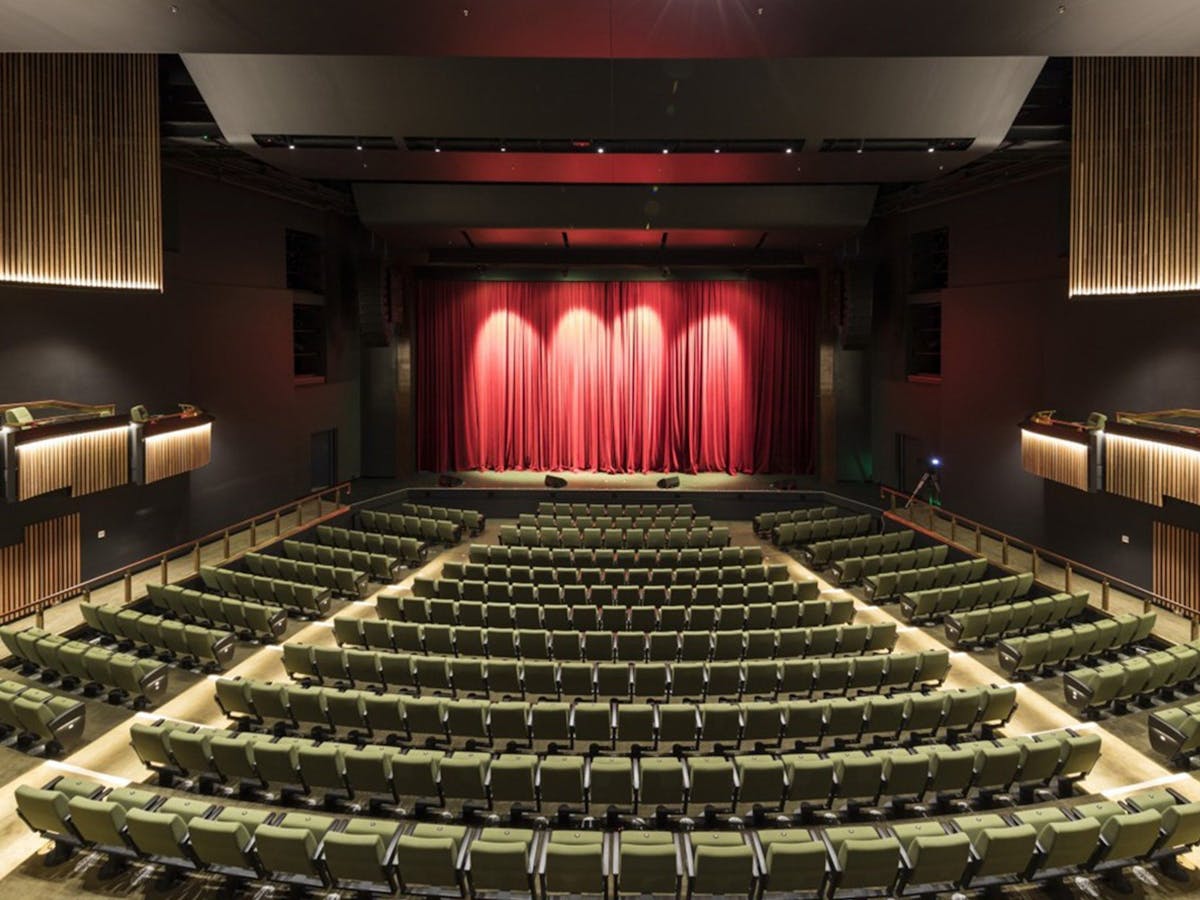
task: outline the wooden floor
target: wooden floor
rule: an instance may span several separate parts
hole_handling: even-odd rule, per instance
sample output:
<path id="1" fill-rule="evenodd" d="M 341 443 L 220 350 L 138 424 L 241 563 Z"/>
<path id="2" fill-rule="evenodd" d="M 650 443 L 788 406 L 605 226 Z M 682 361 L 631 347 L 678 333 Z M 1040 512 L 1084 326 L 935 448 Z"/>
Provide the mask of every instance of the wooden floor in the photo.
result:
<path id="1" fill-rule="evenodd" d="M 149 897 L 221 896 L 221 888 L 201 883 L 161 890 L 152 883 L 148 869 L 137 868 L 129 875 L 101 883 L 96 876 L 101 860 L 88 853 L 54 869 L 43 867 L 40 857 L 49 846 L 29 831 L 14 813 L 14 791 L 18 784 L 42 785 L 58 774 L 78 774 L 117 785 L 148 780 L 148 774 L 129 746 L 129 724 L 165 717 L 203 725 L 224 726 L 227 722 L 214 702 L 212 682 L 207 676 L 173 672 L 171 697 L 152 712 L 135 713 L 88 700 L 88 744 L 64 760 L 40 760 L 7 748 L 0 748 L 0 776 L 7 780 L 0 788 L 0 899 L 30 893 L 50 897 L 108 897 L 133 893 Z M 1191 799 L 1200 800 L 1200 782 L 1189 773 L 1171 771 L 1146 752 L 1144 720 L 1139 729 L 1124 716 L 1082 723 L 1063 706 L 1060 675 L 1019 685 L 1019 708 L 1004 732 L 1011 735 L 1068 727 L 1097 730 L 1103 739 L 1101 760 L 1082 787 L 1115 798 L 1148 786 L 1169 785 Z M 1172 882 L 1152 870 L 1137 871 L 1132 881 L 1134 894 L 1117 895 L 1099 881 L 1077 879 L 1064 886 L 1069 896 L 1200 897 L 1200 871 L 1186 884 Z M 992 653 L 954 653 L 948 687 L 1005 682 Z M 374 617 L 374 594 L 364 600 L 335 606 L 328 620 L 292 624 L 285 640 L 317 644 L 334 644 L 330 621 L 334 614 Z M 287 681 L 278 646 L 246 647 L 227 675 Z M 900 623 L 896 650 L 907 651 L 945 646 L 940 628 L 916 628 Z M 415 576 L 435 576 L 447 560 L 466 558 L 465 542 L 435 557 L 390 590 L 408 591 Z M 893 620 L 892 608 L 868 606 L 857 597 L 858 621 L 871 622 Z M 767 545 L 768 561 L 786 561 L 796 578 L 813 577 L 798 562 Z M 731 523 L 734 544 L 759 543 L 748 523 Z M 502 521 L 492 521 L 476 542 L 496 542 Z M 1038 888 L 1008 890 L 1008 895 L 1026 897 L 1050 896 Z M 1200 870 L 1200 858 L 1183 857 L 1184 868 Z M 255 897 L 273 896 L 270 889 L 255 891 Z M 830 596 L 840 593 L 822 581 Z M 64 610 L 61 623 L 72 621 Z M 48 627 L 61 627 L 48 617 Z"/>

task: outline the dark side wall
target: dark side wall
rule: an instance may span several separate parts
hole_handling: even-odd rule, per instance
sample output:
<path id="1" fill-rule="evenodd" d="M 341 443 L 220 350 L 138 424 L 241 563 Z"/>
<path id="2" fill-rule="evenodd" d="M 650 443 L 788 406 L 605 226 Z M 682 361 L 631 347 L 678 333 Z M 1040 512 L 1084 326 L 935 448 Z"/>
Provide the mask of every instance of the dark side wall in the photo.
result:
<path id="1" fill-rule="evenodd" d="M 1143 585 L 1151 586 L 1151 522 L 1158 519 L 1200 529 L 1200 508 L 1173 503 L 1162 509 L 1104 494 L 1090 495 L 1028 475 L 1021 469 L 1018 422 L 1031 411 L 1056 407 L 1066 417 L 1083 418 L 1091 411 L 1146 410 L 1200 406 L 1200 300 L 1157 297 L 1067 300 L 1068 177 L 1064 172 L 889 217 L 879 223 L 875 238 L 887 272 L 887 288 L 878 300 L 872 371 L 873 449 L 881 481 L 911 489 L 912 471 L 905 478 L 895 471 L 895 434 L 907 434 L 945 460 L 942 478 L 946 508 Z M 905 376 L 904 316 L 906 301 L 908 235 L 942 225 L 949 228 L 949 287 L 938 292 L 942 303 L 942 383 L 910 383 Z"/>
<path id="2" fill-rule="evenodd" d="M 76 500 L 58 495 L 0 506 L 0 544 L 18 539 L 21 525 L 78 510 L 82 517 L 84 574 L 90 577 L 306 494 L 310 487 L 310 435 L 336 427 L 338 479 L 359 475 L 359 351 L 351 267 L 353 226 L 341 218 L 213 180 L 169 171 L 164 175 L 169 222 L 163 294 L 0 286 L 0 397 L 5 403 L 53 398 L 116 405 L 120 411 L 140 403 L 153 412 L 173 411 L 177 402 L 192 402 L 215 415 L 212 464 L 198 471 L 149 486 L 127 486 Z M 292 333 L 293 292 L 285 288 L 285 228 L 324 235 L 329 344 L 326 384 L 301 387 L 293 382 Z"/>

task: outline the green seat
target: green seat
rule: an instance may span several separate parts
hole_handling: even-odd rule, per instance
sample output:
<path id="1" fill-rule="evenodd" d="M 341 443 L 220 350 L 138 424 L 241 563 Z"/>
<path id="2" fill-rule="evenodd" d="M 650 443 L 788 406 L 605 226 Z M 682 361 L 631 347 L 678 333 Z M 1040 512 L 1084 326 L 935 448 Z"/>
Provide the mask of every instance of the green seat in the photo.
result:
<path id="1" fill-rule="evenodd" d="M 257 864 L 251 854 L 253 839 L 250 832 L 245 825 L 239 822 L 204 819 L 192 819 L 188 824 L 188 835 L 192 851 L 205 868 L 216 872 L 245 877 L 256 877 L 258 873 Z"/>
<path id="2" fill-rule="evenodd" d="M 844 889 L 869 888 L 889 889 L 899 877 L 900 845 L 896 838 L 873 837 L 864 839 L 854 838 L 830 842 L 835 851 L 836 867 L 832 897 Z"/>
<path id="3" fill-rule="evenodd" d="M 978 861 L 971 875 L 971 884 L 977 879 L 994 878 L 1022 873 L 1029 867 L 1035 850 L 1037 832 L 1031 825 L 1002 825 L 984 828 L 971 840 Z"/>
<path id="4" fill-rule="evenodd" d="M 755 863 L 752 848 L 743 842 L 730 846 L 711 846 L 702 844 L 693 848 L 692 873 L 689 883 L 689 893 L 713 896 L 750 896 L 755 882 Z M 740 839 L 740 835 L 729 835 Z M 717 837 L 726 837 L 720 833 Z"/>
<path id="5" fill-rule="evenodd" d="M 95 800 L 78 796 L 68 799 L 68 807 L 72 823 L 76 832 L 85 843 L 93 845 L 108 852 L 123 852 L 127 854 L 131 852 L 125 837 L 126 809 L 119 804 L 101 800 Z"/>
<path id="6" fill-rule="evenodd" d="M 969 861 L 971 846 L 966 834 L 943 834 L 916 836 L 903 845 L 906 859 L 903 877 L 903 886 L 956 885 L 963 879 Z"/>
<path id="7" fill-rule="evenodd" d="M 618 875 L 618 892 L 641 894 L 676 894 L 680 878 L 679 862 L 673 836 L 667 833 L 642 831 L 638 832 L 625 831 L 620 836 Z"/>
<path id="8" fill-rule="evenodd" d="M 129 809 L 126 814 L 126 825 L 129 840 L 141 855 L 156 861 L 164 861 L 175 866 L 195 867 L 190 849 L 186 847 L 188 835 L 188 829 L 184 819 L 178 814 L 167 812 L 150 812 L 140 809 Z"/>
<path id="9" fill-rule="evenodd" d="M 325 837 L 323 848 L 323 857 L 326 869 L 335 887 L 351 889 L 372 890 L 382 893 L 395 893 L 398 887 L 389 865 L 392 844 L 379 834 L 355 833 L 348 828 L 345 832 L 329 832 Z M 394 834 L 399 828 L 398 824 L 386 823 Z M 351 826 L 357 823 L 352 819 Z"/>
<path id="10" fill-rule="evenodd" d="M 457 889 L 461 882 L 459 862 L 459 851 L 465 839 L 466 829 L 461 826 L 418 823 L 409 833 L 401 836 L 397 841 L 395 861 L 402 891 L 410 892 L 413 886 Z"/>
<path id="11" fill-rule="evenodd" d="M 1096 851 L 1102 823 L 1092 818 L 1083 818 L 1076 820 L 1050 823 L 1041 829 L 1036 842 L 1039 855 L 1037 865 L 1038 871 L 1051 871 L 1061 869 L 1072 869 L 1086 863 Z"/>
<path id="12" fill-rule="evenodd" d="M 550 755 L 543 759 L 539 771 L 540 798 L 543 809 L 555 809 L 561 806 L 582 809 L 585 805 L 584 777 L 585 761 L 583 757 Z"/>
<path id="13" fill-rule="evenodd" d="M 543 882 L 544 893 L 559 894 L 604 894 L 607 871 L 603 833 L 593 831 L 571 832 L 556 830 L 551 832 L 545 849 Z"/>
<path id="14" fill-rule="evenodd" d="M 529 849 L 533 837 L 532 832 L 519 829 L 493 829 L 485 830 L 469 847 L 469 865 L 471 884 L 473 891 L 532 892 L 531 872 Z"/>
<path id="15" fill-rule="evenodd" d="M 802 829 L 763 829 L 756 834 L 763 849 L 764 863 L 763 894 L 793 894 L 803 892 L 814 892 L 821 896 L 827 875 L 827 855 L 825 845 Z"/>
<path id="16" fill-rule="evenodd" d="M 493 802 L 500 803 L 523 804 L 532 807 L 536 802 L 536 774 L 538 759 L 535 755 L 527 754 L 505 753 L 493 759 L 490 769 L 490 786 Z"/>
<path id="17" fill-rule="evenodd" d="M 688 762 L 690 786 L 688 797 L 689 807 L 712 805 L 718 808 L 732 808 L 734 804 L 734 767 L 732 762 L 722 757 L 691 757 Z"/>
<path id="18" fill-rule="evenodd" d="M 651 809 L 660 805 L 675 809 L 683 808 L 684 800 L 684 776 L 682 763 L 677 759 L 669 757 L 643 757 L 638 761 L 639 773 L 639 786 L 638 801 L 640 810 Z"/>
<path id="19" fill-rule="evenodd" d="M 1093 861 L 1094 868 L 1106 868 L 1147 855 L 1158 841 L 1163 815 L 1156 810 L 1146 810 L 1141 812 L 1114 815 L 1103 822 L 1100 834 L 1100 847 Z"/>
<path id="20" fill-rule="evenodd" d="M 485 781 L 490 757 L 487 753 L 460 751 L 442 759 L 439 766 L 441 790 L 444 798 L 468 801 L 486 802 L 488 797 Z"/>
<path id="21" fill-rule="evenodd" d="M 70 813 L 67 796 L 56 790 L 39 789 L 26 785 L 18 785 L 15 791 L 16 806 L 18 814 L 28 827 L 49 836 L 71 842 L 77 842 L 77 836 L 73 826 L 69 823 Z"/>

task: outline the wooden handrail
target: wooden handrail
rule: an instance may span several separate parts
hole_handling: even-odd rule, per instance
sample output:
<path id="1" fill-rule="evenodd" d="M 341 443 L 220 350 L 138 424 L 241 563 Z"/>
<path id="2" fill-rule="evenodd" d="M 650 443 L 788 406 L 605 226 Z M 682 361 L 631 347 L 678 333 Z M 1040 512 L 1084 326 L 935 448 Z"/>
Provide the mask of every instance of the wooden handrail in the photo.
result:
<path id="1" fill-rule="evenodd" d="M 125 583 L 126 601 L 130 601 L 131 579 L 135 571 L 154 565 L 160 567 L 161 579 L 166 584 L 167 561 L 185 552 L 193 557 L 193 570 L 199 571 L 200 547 L 220 539 L 223 543 L 223 558 L 229 558 L 229 541 L 231 534 L 247 528 L 256 529 L 261 520 L 270 519 L 276 527 L 270 530 L 278 537 L 278 521 L 281 516 L 290 512 L 302 510 L 304 505 L 316 500 L 319 504 L 329 499 L 340 508 L 343 497 L 351 492 L 351 482 L 342 482 L 331 487 L 320 490 L 186 542 L 81 582 L 68 588 L 41 597 L 22 606 L 5 611 L 0 619 L 10 621 L 34 614 L 41 615 L 46 609 L 74 596 L 83 595 L 102 585 L 120 580 Z M 298 515 L 301 525 L 304 520 Z"/>
<path id="2" fill-rule="evenodd" d="M 1195 622 L 1200 618 L 1200 613 L 1153 591 L 1054 552 L 966 517 L 949 512 L 917 498 L 912 504 L 928 507 L 931 524 L 935 513 L 954 523 L 954 527 L 966 526 L 976 532 L 975 544 L 978 551 L 981 545 L 980 534 L 1001 542 L 1003 564 L 1007 564 L 1010 549 L 1015 548 L 1029 553 L 1034 567 L 1033 575 L 1037 577 L 1039 564 L 1050 562 L 1065 570 L 1067 580 L 1080 576 L 1090 577 L 1102 585 L 1106 609 L 1109 588 L 1116 586 L 1142 600 L 1154 603 Z M 893 513 L 910 502 L 908 494 L 886 486 L 880 485 L 880 499 L 888 500 Z"/>

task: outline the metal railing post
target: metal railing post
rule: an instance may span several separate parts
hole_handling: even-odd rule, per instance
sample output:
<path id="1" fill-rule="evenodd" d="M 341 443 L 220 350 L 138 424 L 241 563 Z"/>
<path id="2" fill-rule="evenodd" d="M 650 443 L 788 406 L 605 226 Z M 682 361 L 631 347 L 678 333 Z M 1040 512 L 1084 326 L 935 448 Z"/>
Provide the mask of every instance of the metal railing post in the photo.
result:
<path id="1" fill-rule="evenodd" d="M 1069 592 L 1071 591 L 1072 569 L 1071 565 L 1068 561 L 1064 567 L 1064 587 L 1065 591 Z"/>
<path id="2" fill-rule="evenodd" d="M 1101 594 L 1101 606 L 1104 611 L 1109 611 L 1110 605 L 1110 584 L 1108 580 L 1103 580 L 1101 585 L 1102 589 Z"/>
<path id="3" fill-rule="evenodd" d="M 165 554 L 161 557 L 160 564 L 160 580 L 162 585 L 167 585 L 169 581 L 168 568 L 169 568 L 167 556 Z"/>
<path id="4" fill-rule="evenodd" d="M 194 573 L 199 573 L 201 565 L 201 547 L 199 541 L 194 544 L 193 553 L 193 565 Z"/>
<path id="5" fill-rule="evenodd" d="M 279 537 L 281 533 L 281 516 L 279 511 L 277 510 L 274 516 L 274 528 L 275 536 Z"/>
<path id="6" fill-rule="evenodd" d="M 37 628 L 44 629 L 45 625 L 45 607 L 39 606 L 35 614 L 35 624 Z"/>
<path id="7" fill-rule="evenodd" d="M 253 547 L 257 542 L 257 523 L 252 520 L 250 524 L 250 543 Z"/>
<path id="8" fill-rule="evenodd" d="M 1007 565 L 1009 561 L 1009 548 L 1007 535 L 1002 536 L 1001 558 L 1002 564 Z"/>
<path id="9" fill-rule="evenodd" d="M 130 603 L 132 599 L 132 575 L 131 571 L 127 569 L 124 574 L 124 600 L 126 604 Z"/>
<path id="10" fill-rule="evenodd" d="M 223 559 L 228 559 L 230 555 L 230 534 L 228 530 L 225 530 L 223 537 Z"/>
<path id="11" fill-rule="evenodd" d="M 1190 624 L 1190 640 L 1195 641 L 1200 637 L 1200 620 L 1192 617 Z"/>
<path id="12" fill-rule="evenodd" d="M 1142 603 L 1142 610 L 1143 614 L 1151 612 L 1153 605 L 1151 601 L 1147 598 L 1143 598 Z"/>
<path id="13" fill-rule="evenodd" d="M 303 501 L 296 504 L 297 525 L 303 524 Z"/>
<path id="14" fill-rule="evenodd" d="M 1035 547 L 1031 549 L 1031 572 L 1035 580 L 1038 576 L 1038 564 L 1039 560 L 1037 548 Z"/>
<path id="15" fill-rule="evenodd" d="M 956 542 L 957 538 L 957 517 L 952 515 L 950 516 L 950 538 L 951 542 Z"/>
<path id="16" fill-rule="evenodd" d="M 975 551 L 978 555 L 982 550 L 982 535 L 980 527 L 977 525 L 975 529 Z"/>

